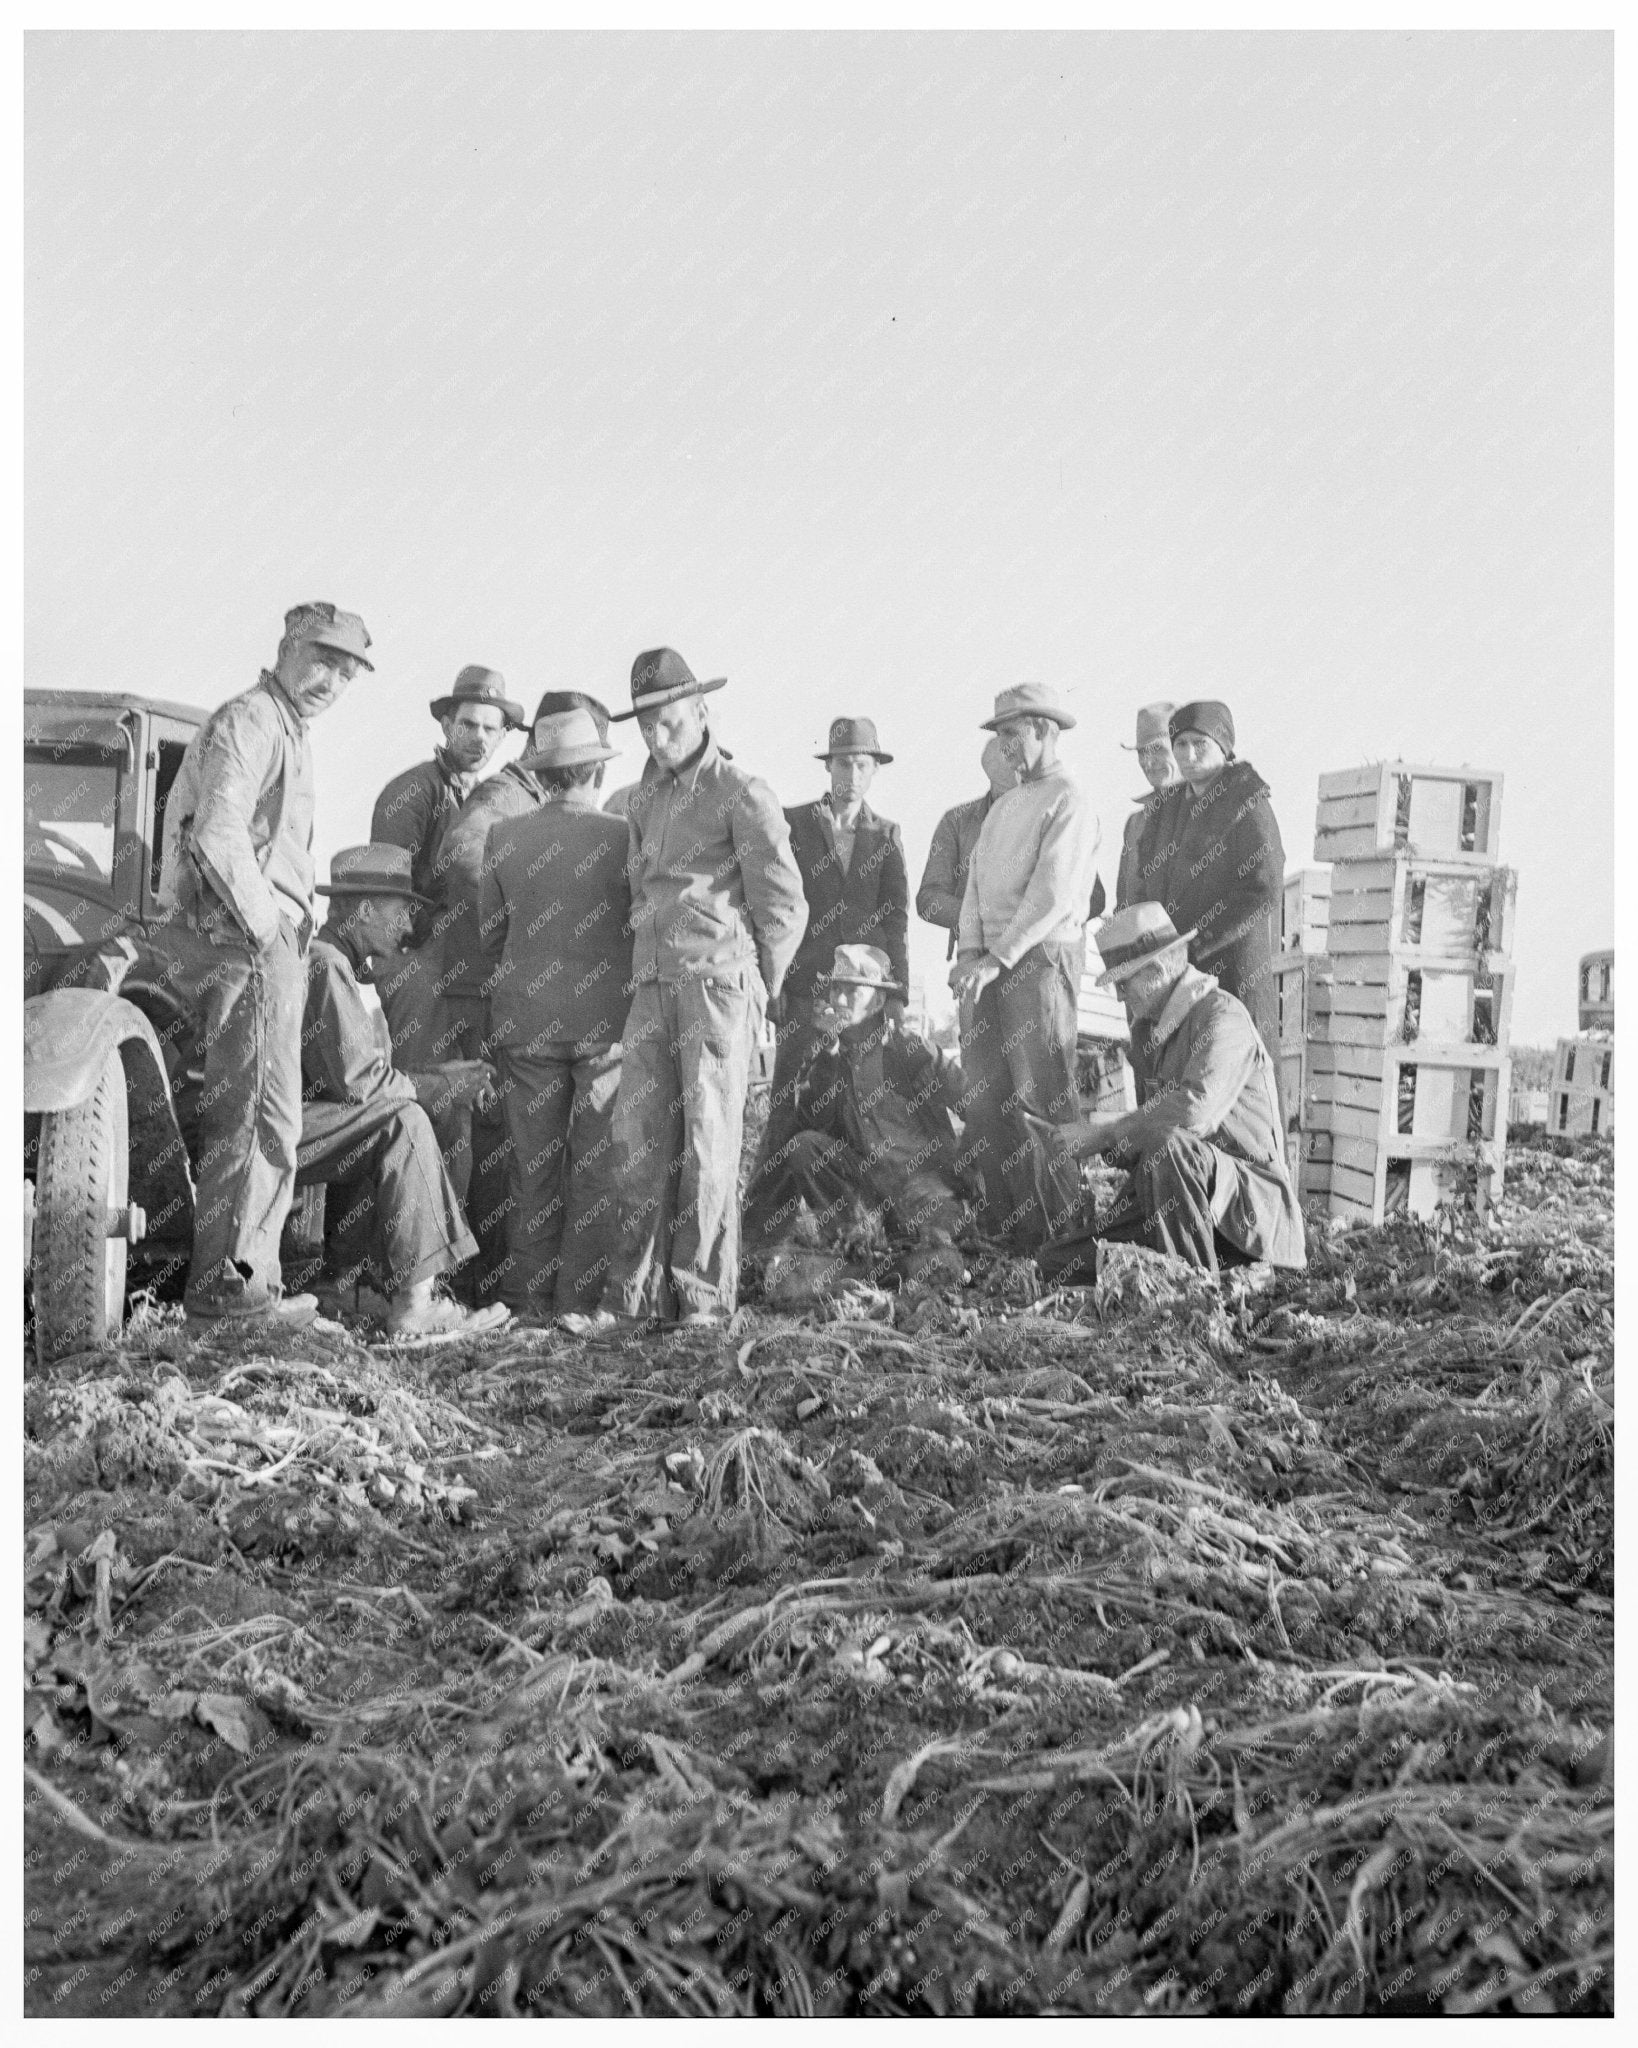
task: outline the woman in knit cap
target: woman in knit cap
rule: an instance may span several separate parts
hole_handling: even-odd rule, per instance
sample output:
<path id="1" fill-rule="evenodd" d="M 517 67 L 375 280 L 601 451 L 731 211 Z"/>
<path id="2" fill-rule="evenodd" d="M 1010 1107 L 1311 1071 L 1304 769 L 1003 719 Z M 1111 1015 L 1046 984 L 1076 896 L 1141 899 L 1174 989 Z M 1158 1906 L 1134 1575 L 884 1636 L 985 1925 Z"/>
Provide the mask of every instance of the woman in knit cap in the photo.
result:
<path id="1" fill-rule="evenodd" d="M 1248 1008 L 1279 1077 L 1279 1027 L 1274 974 L 1284 876 L 1283 846 L 1266 783 L 1250 764 L 1235 757 L 1235 726 L 1227 704 L 1202 699 L 1179 707 L 1168 720 L 1171 746 L 1182 781 L 1153 798 L 1145 816 L 1130 899 L 1161 902 L 1179 931 L 1198 930 L 1189 948 L 1190 960 Z"/>

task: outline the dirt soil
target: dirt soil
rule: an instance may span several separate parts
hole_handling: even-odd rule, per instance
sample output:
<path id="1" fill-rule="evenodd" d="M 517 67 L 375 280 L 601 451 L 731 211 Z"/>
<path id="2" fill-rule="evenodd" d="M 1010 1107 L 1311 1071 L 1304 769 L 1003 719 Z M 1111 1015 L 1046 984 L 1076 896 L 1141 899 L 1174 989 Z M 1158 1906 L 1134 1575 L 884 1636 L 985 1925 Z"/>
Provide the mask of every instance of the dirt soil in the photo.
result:
<path id="1" fill-rule="evenodd" d="M 598 1341 L 538 1330 L 418 1355 L 323 1324 L 268 1349 L 186 1339 L 174 1310 L 139 1309 L 121 1348 L 25 1386 L 26 2008 L 36 2015 L 587 2013 L 1587 2013 L 1613 2010 L 1613 1157 L 1607 1142 L 1534 1140 L 1509 1154 L 1509 1199 L 1489 1229 L 1313 1227 L 1310 1271 L 1220 1293 L 1161 1257 L 1123 1251 L 1093 1287 L 1039 1296 L 1032 1266 L 971 1252 L 965 1285 L 809 1294 L 788 1259 L 722 1333 Z"/>

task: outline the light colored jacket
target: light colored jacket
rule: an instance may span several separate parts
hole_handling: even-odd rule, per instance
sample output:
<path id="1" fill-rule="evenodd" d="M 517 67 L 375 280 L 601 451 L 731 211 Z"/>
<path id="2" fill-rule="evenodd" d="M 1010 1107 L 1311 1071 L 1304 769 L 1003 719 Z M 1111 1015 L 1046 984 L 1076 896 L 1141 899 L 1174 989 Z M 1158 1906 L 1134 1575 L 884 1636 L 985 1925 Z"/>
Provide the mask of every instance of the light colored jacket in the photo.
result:
<path id="1" fill-rule="evenodd" d="M 314 786 L 307 726 L 271 673 L 264 671 L 255 687 L 219 707 L 188 743 L 167 800 L 158 899 L 194 917 L 210 912 L 212 896 L 226 907 L 253 945 L 266 950 L 277 936 L 282 903 L 294 922 L 312 918 Z"/>
<path id="2" fill-rule="evenodd" d="M 1033 947 L 1048 940 L 1073 940 L 1084 931 L 1099 846 L 1099 821 L 1083 791 L 1066 769 L 1057 765 L 1046 775 L 999 794 L 984 821 L 970 862 L 959 927 L 960 951 L 964 955 L 987 951 L 1009 969 Z"/>
<path id="3" fill-rule="evenodd" d="M 779 801 L 770 785 L 726 760 L 709 734 L 699 756 L 678 773 L 660 769 L 651 758 L 627 802 L 635 983 L 666 982 L 757 968 L 770 998 L 778 995 L 807 923 L 807 905 Z"/>

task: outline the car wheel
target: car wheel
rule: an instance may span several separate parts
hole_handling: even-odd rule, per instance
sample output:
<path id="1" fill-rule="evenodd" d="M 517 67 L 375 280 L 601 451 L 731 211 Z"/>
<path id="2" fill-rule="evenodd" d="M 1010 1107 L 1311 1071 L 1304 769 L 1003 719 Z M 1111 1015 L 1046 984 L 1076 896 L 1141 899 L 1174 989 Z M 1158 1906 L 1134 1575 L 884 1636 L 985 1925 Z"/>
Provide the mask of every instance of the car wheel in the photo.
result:
<path id="1" fill-rule="evenodd" d="M 109 1236 L 110 1221 L 128 1204 L 129 1166 L 126 1081 L 118 1050 L 110 1051 L 92 1095 L 74 1108 L 42 1114 L 36 1176 L 33 1246 L 33 1285 L 36 1356 L 43 1367 L 75 1353 L 98 1350 L 118 1337 L 123 1320 L 127 1251 L 126 1236 Z"/>

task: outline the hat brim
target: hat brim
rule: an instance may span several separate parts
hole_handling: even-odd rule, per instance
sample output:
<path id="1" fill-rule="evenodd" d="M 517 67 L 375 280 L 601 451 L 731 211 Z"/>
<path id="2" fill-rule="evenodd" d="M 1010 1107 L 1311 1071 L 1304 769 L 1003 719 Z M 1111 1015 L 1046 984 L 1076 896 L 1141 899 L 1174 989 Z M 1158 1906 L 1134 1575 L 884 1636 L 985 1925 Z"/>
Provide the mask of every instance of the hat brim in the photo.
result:
<path id="1" fill-rule="evenodd" d="M 528 724 L 522 705 L 513 700 L 499 700 L 472 697 L 458 698 L 451 694 L 431 701 L 430 708 L 432 717 L 440 721 L 450 716 L 463 704 L 472 704 L 482 708 L 500 708 L 508 729 L 524 729 Z"/>
<path id="2" fill-rule="evenodd" d="M 1066 712 L 1045 707 L 1038 707 L 1032 710 L 1022 709 L 1008 713 L 1003 717 L 994 717 L 981 723 L 980 729 L 998 733 L 1001 725 L 1026 717 L 1046 717 L 1065 730 L 1073 729 L 1077 722 L 1074 716 Z"/>
<path id="3" fill-rule="evenodd" d="M 375 665 L 367 657 L 351 647 L 313 635 L 308 637 L 306 644 L 324 647 L 326 650 L 348 656 L 369 672 L 375 672 Z"/>
<path id="4" fill-rule="evenodd" d="M 905 994 L 904 986 L 896 981 L 879 980 L 855 975 L 838 975 L 833 973 L 828 978 L 828 985 L 833 987 L 848 986 L 862 986 L 888 994 Z"/>
<path id="5" fill-rule="evenodd" d="M 728 679 L 724 677 L 676 686 L 635 699 L 630 709 L 610 713 L 611 722 L 623 722 L 637 717 L 643 711 L 658 708 L 691 696 L 708 694 L 724 688 Z"/>
<path id="6" fill-rule="evenodd" d="M 526 751 L 518 757 L 517 765 L 526 769 L 570 768 L 600 764 L 618 757 L 619 750 L 600 743 L 592 744 L 550 752 Z"/>
<path id="7" fill-rule="evenodd" d="M 880 764 L 891 763 L 895 757 L 891 754 L 877 749 L 841 747 L 814 755 L 816 760 L 827 763 L 838 755 L 855 754 L 867 755 Z"/>
<path id="8" fill-rule="evenodd" d="M 1098 974 L 1096 986 L 1117 985 L 1141 969 L 1164 957 L 1178 947 L 1185 947 L 1197 935 L 1198 926 L 1179 934 L 1165 945 L 1123 962 Z"/>
<path id="9" fill-rule="evenodd" d="M 420 893 L 385 879 L 375 882 L 349 880 L 339 883 L 314 883 L 314 893 L 336 896 L 398 897 L 419 906 L 431 909 L 436 907 L 432 901 Z"/>

